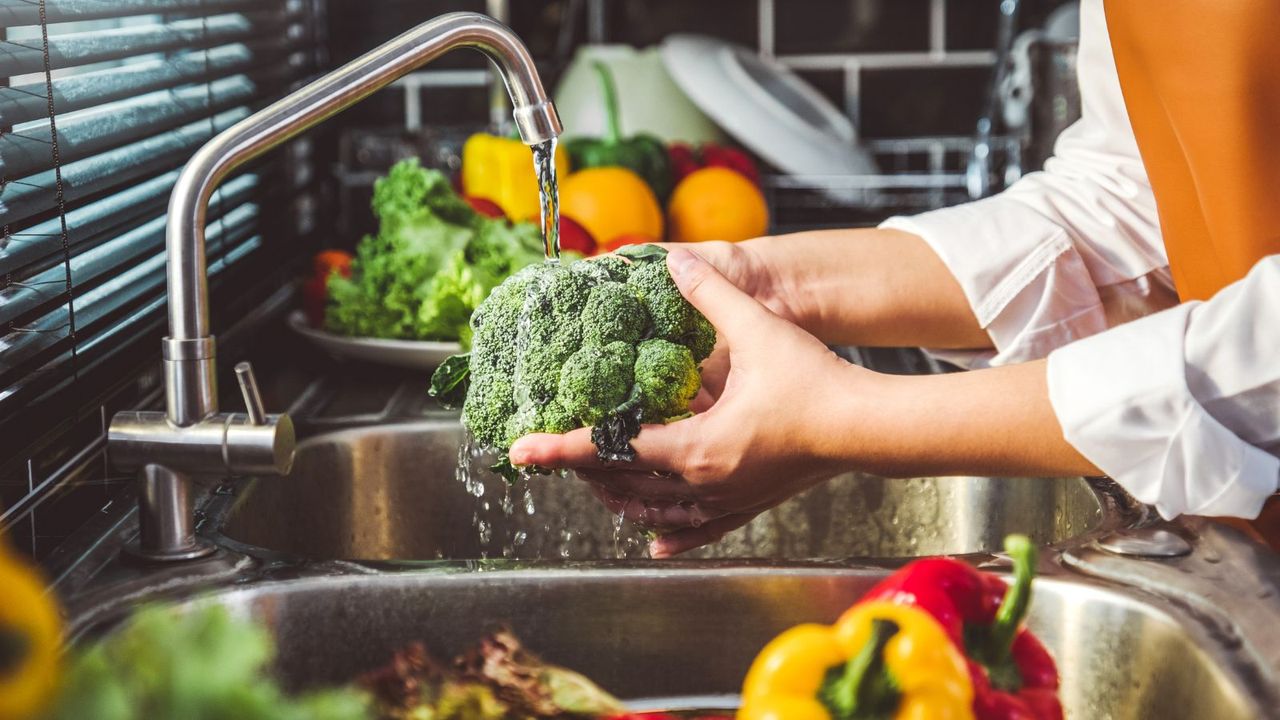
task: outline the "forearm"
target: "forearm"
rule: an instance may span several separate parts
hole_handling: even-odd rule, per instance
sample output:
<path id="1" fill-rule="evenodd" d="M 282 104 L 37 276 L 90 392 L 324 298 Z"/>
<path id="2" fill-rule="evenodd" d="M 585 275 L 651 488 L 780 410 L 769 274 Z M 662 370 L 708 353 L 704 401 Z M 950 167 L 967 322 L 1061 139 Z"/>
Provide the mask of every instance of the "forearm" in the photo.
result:
<path id="1" fill-rule="evenodd" d="M 889 476 L 967 475 L 1022 476 L 1099 475 L 1103 474 L 1067 442 L 1049 399 L 1045 360 L 964 373 L 927 376 L 878 376 L 874 385 L 849 390 L 857 393 L 844 423 L 849 435 L 846 439 L 849 465 Z"/>
<path id="2" fill-rule="evenodd" d="M 762 279 L 760 288 L 744 288 L 749 292 L 763 290 L 765 304 L 791 315 L 790 319 L 826 343 L 869 346 L 918 346 L 959 349 L 991 347 L 988 335 L 978 324 L 958 283 L 935 253 L 921 238 L 906 232 L 883 229 L 813 231 L 753 240 L 736 245 Z"/>

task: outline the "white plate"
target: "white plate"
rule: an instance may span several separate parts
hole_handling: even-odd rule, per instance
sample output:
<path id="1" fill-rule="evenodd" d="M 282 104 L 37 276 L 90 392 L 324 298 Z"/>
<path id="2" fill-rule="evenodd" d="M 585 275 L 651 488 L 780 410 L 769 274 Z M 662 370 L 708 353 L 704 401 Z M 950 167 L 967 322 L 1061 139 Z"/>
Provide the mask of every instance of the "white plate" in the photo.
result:
<path id="1" fill-rule="evenodd" d="M 749 49 L 704 36 L 681 34 L 669 36 L 662 44 L 663 59 L 671 76 L 696 105 L 732 136 L 774 166 L 797 176 L 841 176 L 875 174 L 878 170 L 870 154 L 858 144 L 856 131 L 848 117 L 795 73 L 774 60 L 763 58 Z M 849 201 L 856 196 L 853 191 L 834 188 L 822 191 L 836 201 Z"/>
<path id="2" fill-rule="evenodd" d="M 331 355 L 337 357 L 418 370 L 433 370 L 450 356 L 461 352 L 461 344 L 454 342 L 399 340 L 344 336 L 313 328 L 308 324 L 304 313 L 299 310 L 288 315 L 288 323 L 291 328 Z"/>

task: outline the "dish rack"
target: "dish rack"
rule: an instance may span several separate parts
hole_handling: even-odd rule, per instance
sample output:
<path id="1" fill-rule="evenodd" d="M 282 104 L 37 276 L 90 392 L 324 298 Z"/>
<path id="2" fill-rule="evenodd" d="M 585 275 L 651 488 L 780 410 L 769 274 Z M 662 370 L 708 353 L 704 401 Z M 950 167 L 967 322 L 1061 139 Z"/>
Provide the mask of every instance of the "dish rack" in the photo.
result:
<path id="1" fill-rule="evenodd" d="M 789 232 L 806 229 L 873 225 L 892 215 L 918 213 L 971 200 L 967 187 L 966 170 L 976 139 L 967 135 L 865 140 L 862 145 L 874 159 L 879 172 L 872 174 L 808 176 L 765 174 L 762 181 L 776 232 Z M 992 139 L 993 167 L 1002 169 L 1005 160 L 1017 154 L 1020 146 L 1016 138 L 1000 136 Z"/>

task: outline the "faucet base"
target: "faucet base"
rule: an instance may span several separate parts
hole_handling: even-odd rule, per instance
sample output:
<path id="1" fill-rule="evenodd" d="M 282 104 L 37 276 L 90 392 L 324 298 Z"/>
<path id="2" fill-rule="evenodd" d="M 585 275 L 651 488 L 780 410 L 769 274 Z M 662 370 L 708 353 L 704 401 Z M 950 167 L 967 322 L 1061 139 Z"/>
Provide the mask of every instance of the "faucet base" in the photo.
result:
<path id="1" fill-rule="evenodd" d="M 199 559 L 214 554 L 217 550 L 217 546 L 203 538 L 195 538 L 190 547 L 162 550 L 144 550 L 139 539 L 134 540 L 125 545 L 123 551 L 125 555 L 134 560 L 150 563 L 161 563 Z"/>

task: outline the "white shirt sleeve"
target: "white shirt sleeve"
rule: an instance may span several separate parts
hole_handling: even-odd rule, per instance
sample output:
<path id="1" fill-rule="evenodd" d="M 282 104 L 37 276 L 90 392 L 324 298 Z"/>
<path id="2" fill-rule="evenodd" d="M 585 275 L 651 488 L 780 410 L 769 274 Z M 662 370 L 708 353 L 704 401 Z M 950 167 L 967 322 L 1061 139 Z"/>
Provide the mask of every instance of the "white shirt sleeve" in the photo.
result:
<path id="1" fill-rule="evenodd" d="M 1061 134 L 1044 171 L 1027 175 L 998 196 L 916 216 L 891 218 L 882 225 L 920 235 L 944 261 L 958 280 L 981 326 L 989 333 L 995 351 L 935 353 L 969 367 L 1007 364 L 1045 357 L 1053 348 L 1176 303 L 1153 197 L 1126 112 L 1106 30 L 1102 0 L 1083 1 L 1079 69 L 1083 118 Z"/>
<path id="2" fill-rule="evenodd" d="M 1049 356 L 1048 381 L 1051 401 L 1068 442 L 1138 499 L 1153 506 L 1166 518 L 1185 513 L 1256 518 L 1268 496 L 1276 491 L 1280 477 L 1280 254 L 1262 259 L 1244 279 L 1226 287 L 1207 302 L 1189 302 L 1056 350 Z"/>
<path id="3" fill-rule="evenodd" d="M 1263 259 L 1248 276 L 1206 302 L 1177 305 L 1151 190 L 1127 116 L 1106 31 L 1102 0 L 1083 0 L 1079 70 L 1084 117 L 1061 135 L 1044 172 L 1030 174 L 996 197 L 916 216 L 891 218 L 882 225 L 918 234 L 933 248 L 957 279 L 995 350 L 933 353 L 971 367 L 1016 363 L 1048 356 L 1050 399 L 1069 443 L 1136 497 L 1169 518 L 1183 513 L 1255 517 L 1280 479 L 1280 255 Z"/>

